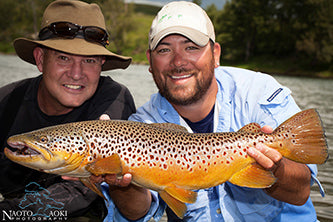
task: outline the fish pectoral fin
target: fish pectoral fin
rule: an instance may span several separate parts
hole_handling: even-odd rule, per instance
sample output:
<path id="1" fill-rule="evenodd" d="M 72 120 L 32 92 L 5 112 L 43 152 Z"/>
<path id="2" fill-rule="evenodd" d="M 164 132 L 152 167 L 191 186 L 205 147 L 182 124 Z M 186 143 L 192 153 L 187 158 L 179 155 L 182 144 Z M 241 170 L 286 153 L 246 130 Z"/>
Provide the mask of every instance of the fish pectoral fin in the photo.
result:
<path id="1" fill-rule="evenodd" d="M 180 188 L 179 188 L 175 186 L 171 186 L 167 187 L 163 190 L 173 197 L 182 202 L 189 203 L 195 203 L 197 198 L 197 193 L 193 191 Z"/>
<path id="2" fill-rule="evenodd" d="M 263 132 L 261 130 L 261 126 L 257 123 L 250 123 L 244 126 L 240 129 L 239 128 L 238 132 L 255 133 L 259 133 Z"/>
<path id="3" fill-rule="evenodd" d="M 79 178 L 82 183 L 96 193 L 100 196 L 104 198 L 106 200 L 105 196 L 103 194 L 97 187 L 94 183 L 91 182 L 90 178 Z"/>
<path id="4" fill-rule="evenodd" d="M 252 188 L 265 188 L 269 187 L 273 184 L 275 183 L 276 179 L 272 172 L 265 169 L 256 163 L 254 163 L 234 174 L 228 181 L 232 183 L 240 186 L 244 186 Z"/>
<path id="5" fill-rule="evenodd" d="M 114 154 L 109 157 L 97 159 L 97 160 L 86 167 L 86 169 L 90 172 L 95 175 L 112 174 L 120 174 L 122 171 L 121 161 L 119 156 L 116 154 Z"/>
<path id="6" fill-rule="evenodd" d="M 185 203 L 178 200 L 169 194 L 165 191 L 160 191 L 159 194 L 160 196 L 170 208 L 179 218 L 183 219 L 184 216 L 187 210 Z"/>

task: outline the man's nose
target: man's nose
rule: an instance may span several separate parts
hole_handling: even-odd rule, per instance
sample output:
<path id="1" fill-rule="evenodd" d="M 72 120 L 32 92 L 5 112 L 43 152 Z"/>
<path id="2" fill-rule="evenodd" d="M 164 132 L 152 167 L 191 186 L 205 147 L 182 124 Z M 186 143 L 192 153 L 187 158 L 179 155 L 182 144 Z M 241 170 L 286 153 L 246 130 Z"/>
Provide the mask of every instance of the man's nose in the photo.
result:
<path id="1" fill-rule="evenodd" d="M 81 61 L 74 61 L 73 63 L 70 71 L 69 74 L 72 79 L 77 80 L 81 79 L 83 75 L 83 66 Z"/>
<path id="2" fill-rule="evenodd" d="M 183 54 L 185 53 L 179 52 L 174 52 L 174 53 L 173 57 L 172 62 L 175 67 L 181 67 L 187 64 L 188 62 L 188 61 L 185 55 Z"/>

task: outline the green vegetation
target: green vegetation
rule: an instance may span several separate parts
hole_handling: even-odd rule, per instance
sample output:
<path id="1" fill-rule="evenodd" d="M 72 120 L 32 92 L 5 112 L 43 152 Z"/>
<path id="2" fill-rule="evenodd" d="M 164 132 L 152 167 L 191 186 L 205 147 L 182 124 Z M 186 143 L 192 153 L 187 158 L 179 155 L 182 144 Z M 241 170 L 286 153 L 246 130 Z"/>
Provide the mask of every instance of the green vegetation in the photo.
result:
<path id="1" fill-rule="evenodd" d="M 298 75 L 311 75 L 324 77 L 333 76 L 333 3 L 329 0 L 277 0 L 273 1 L 269 0 L 231 0 L 226 3 L 222 11 L 218 11 L 213 7 L 209 7 L 207 10 L 215 25 L 217 40 L 222 45 L 223 51 L 223 57 L 225 61 L 235 64 L 246 64 L 247 67 L 273 73 Z"/>
<path id="2" fill-rule="evenodd" d="M 333 77 L 333 3 L 329 0 L 272 0 L 229 0 L 221 11 L 212 5 L 206 9 L 214 24 L 216 31 L 216 40 L 222 45 L 222 55 L 221 64 L 242 67 L 269 73 L 292 75 L 300 75 L 324 77 Z M 128 56 L 132 56 L 135 63 L 147 63 L 145 54 L 148 44 L 147 36 L 152 21 L 159 8 L 154 6 L 144 5 L 124 4 L 123 0 L 85 0 L 89 2 L 98 2 L 102 9 L 111 38 L 111 43 L 108 47 L 111 51 Z M 45 8 L 53 0 L 0 0 L 0 9 L 1 28 L 0 37 L 0 52 L 7 53 L 15 53 L 11 42 L 18 37 L 36 38 L 39 30 L 42 14 Z M 193 0 L 199 4 L 203 1 Z"/>

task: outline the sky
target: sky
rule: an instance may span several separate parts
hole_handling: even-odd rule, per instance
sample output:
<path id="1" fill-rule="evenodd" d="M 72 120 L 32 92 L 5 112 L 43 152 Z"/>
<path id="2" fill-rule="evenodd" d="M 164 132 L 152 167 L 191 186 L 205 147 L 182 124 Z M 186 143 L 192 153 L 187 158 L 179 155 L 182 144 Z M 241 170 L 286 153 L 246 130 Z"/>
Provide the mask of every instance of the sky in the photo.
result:
<path id="1" fill-rule="evenodd" d="M 126 0 L 126 2 L 132 2 L 139 3 L 150 4 L 160 6 L 162 6 L 174 0 Z M 205 8 L 210 5 L 214 3 L 217 8 L 218 9 L 222 9 L 223 6 L 226 1 L 227 0 L 202 0 L 202 7 Z M 192 0 L 186 0 L 184 1 L 188 1 L 192 2 Z"/>

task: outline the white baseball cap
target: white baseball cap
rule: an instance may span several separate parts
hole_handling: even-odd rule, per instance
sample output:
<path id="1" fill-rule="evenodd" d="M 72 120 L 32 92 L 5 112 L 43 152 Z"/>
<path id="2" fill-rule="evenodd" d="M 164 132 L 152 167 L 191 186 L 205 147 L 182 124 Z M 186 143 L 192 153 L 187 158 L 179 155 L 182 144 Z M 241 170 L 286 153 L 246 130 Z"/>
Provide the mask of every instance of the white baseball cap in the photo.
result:
<path id="1" fill-rule="evenodd" d="M 154 20 L 153 20 L 149 34 L 149 49 L 154 50 L 158 44 L 162 39 L 168 35 L 173 34 L 180 34 L 188 38 L 195 43 L 200 46 L 205 46 L 208 42 L 210 38 L 215 43 L 215 38 L 214 27 L 210 19 L 206 13 L 201 7 L 196 4 L 191 2 L 180 1 L 177 1 L 166 4 L 158 13 Z"/>

